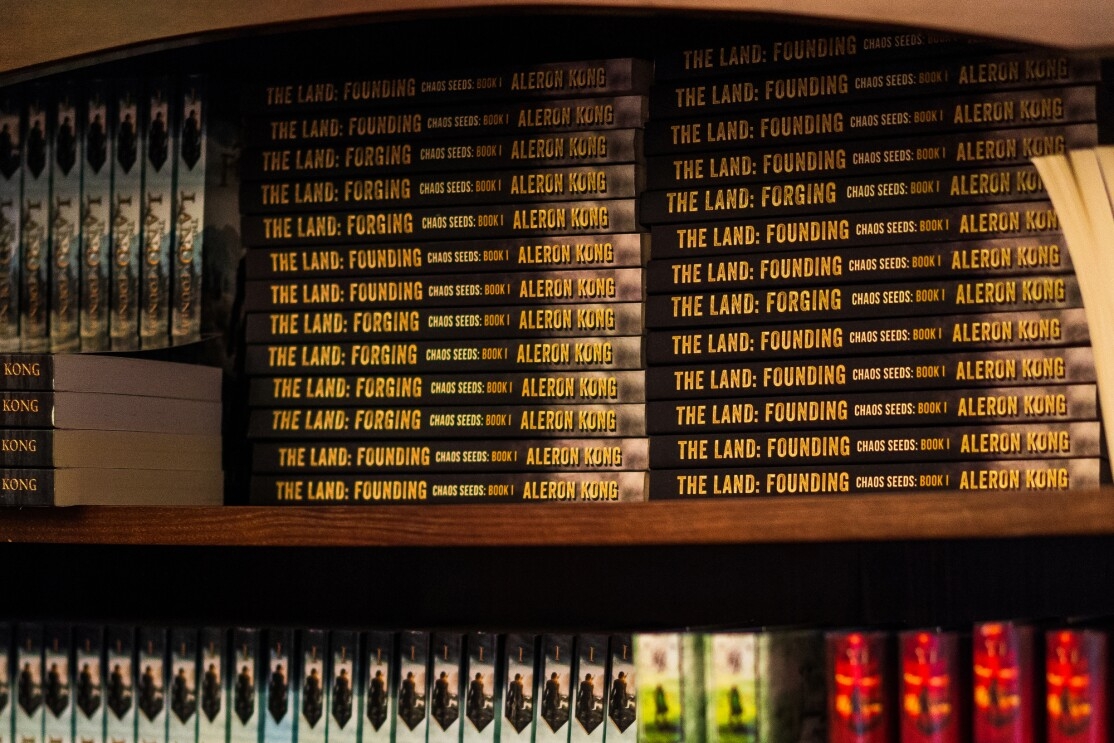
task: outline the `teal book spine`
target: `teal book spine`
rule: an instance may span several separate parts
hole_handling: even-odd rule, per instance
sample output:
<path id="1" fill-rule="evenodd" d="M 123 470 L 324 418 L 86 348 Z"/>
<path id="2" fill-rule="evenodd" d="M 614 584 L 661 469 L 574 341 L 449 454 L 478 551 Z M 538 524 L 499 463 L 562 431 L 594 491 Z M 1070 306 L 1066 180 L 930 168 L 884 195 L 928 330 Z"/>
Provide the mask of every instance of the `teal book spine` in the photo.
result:
<path id="1" fill-rule="evenodd" d="M 21 267 L 21 250 L 22 192 L 24 148 L 23 98 L 14 87 L 0 92 L 0 352 L 14 352 L 19 350 Z"/>
<path id="2" fill-rule="evenodd" d="M 169 664 L 168 659 L 168 634 L 165 627 L 140 627 L 137 631 L 137 655 L 136 704 L 137 708 L 135 733 L 138 743 L 167 743 L 168 702 L 167 696 Z"/>
<path id="3" fill-rule="evenodd" d="M 295 638 L 294 629 L 267 629 L 264 654 L 265 670 L 263 717 L 261 740 L 265 743 L 294 743 L 297 721 L 297 701 L 293 679 L 296 672 L 293 666 L 296 657 L 294 644 Z"/>
<path id="4" fill-rule="evenodd" d="M 540 698 L 536 707 L 535 730 L 535 743 L 567 743 L 569 739 L 572 691 L 572 668 L 574 657 L 573 645 L 574 637 L 569 634 L 544 634 L 541 641 L 539 677 Z"/>
<path id="5" fill-rule="evenodd" d="M 609 646 L 609 679 L 606 728 L 603 739 L 609 743 L 637 743 L 639 727 L 639 708 L 637 694 L 639 680 L 637 676 L 634 636 L 629 633 L 611 635 Z"/>
<path id="6" fill-rule="evenodd" d="M 52 187 L 50 219 L 49 320 L 50 351 L 55 352 L 72 352 L 80 349 L 79 317 L 82 210 L 82 173 L 81 142 L 83 135 L 79 105 L 80 92 L 76 84 L 71 82 L 56 86 L 54 139 L 51 158 Z"/>
<path id="7" fill-rule="evenodd" d="M 682 673 L 682 639 L 680 633 L 637 633 L 634 637 L 636 675 L 638 679 L 637 696 L 637 705 L 640 711 L 638 722 L 638 743 L 679 743 L 683 742 Z"/>
<path id="8" fill-rule="evenodd" d="M 399 669 L 395 691 L 396 719 L 393 743 L 426 743 L 428 727 L 429 663 L 429 633 L 421 631 L 404 631 L 399 633 Z"/>
<path id="9" fill-rule="evenodd" d="M 364 695 L 362 721 L 362 743 L 392 743 L 395 717 L 395 694 L 398 670 L 396 637 L 394 633 L 385 631 L 368 631 L 364 634 L 362 655 L 363 661 Z"/>
<path id="10" fill-rule="evenodd" d="M 361 743 L 361 725 L 362 717 L 360 707 L 362 697 L 359 682 L 359 634 L 351 630 L 332 630 L 329 636 L 328 676 L 327 743 Z"/>
<path id="11" fill-rule="evenodd" d="M 228 706 L 228 743 L 260 743 L 262 709 L 261 704 L 263 696 L 262 687 L 263 672 L 261 638 L 259 630 L 254 628 L 234 628 L 231 632 L 228 660 L 229 664 Z"/>
<path id="12" fill-rule="evenodd" d="M 461 724 L 461 743 L 496 743 L 496 718 L 498 634 L 483 632 L 473 632 L 466 636 L 466 651 L 462 673 L 464 690 L 464 712 Z"/>
<path id="13" fill-rule="evenodd" d="M 43 743 L 44 708 L 43 701 L 43 625 L 31 623 L 21 624 L 17 626 L 15 658 L 17 681 L 16 704 L 14 709 L 13 732 L 13 739 L 26 743 Z"/>
<path id="14" fill-rule="evenodd" d="M 116 83 L 114 117 L 114 147 L 111 226 L 112 259 L 111 264 L 110 323 L 110 349 L 115 350 L 137 350 L 139 346 L 139 296 L 141 213 L 143 174 L 143 131 L 140 126 L 140 107 L 138 85 L 135 80 L 121 80 Z"/>
<path id="15" fill-rule="evenodd" d="M 167 717 L 167 743 L 196 743 L 198 732 L 198 632 L 195 628 L 173 628 L 170 633 L 169 664 L 170 689 L 169 698 L 169 713 Z"/>
<path id="16" fill-rule="evenodd" d="M 73 691 L 71 649 L 71 626 L 50 624 L 44 630 L 43 663 L 43 740 L 47 743 L 73 743 Z"/>
<path id="17" fill-rule="evenodd" d="M 230 647 L 227 630 L 217 627 L 204 627 L 199 630 L 198 641 L 198 690 L 197 743 L 227 743 L 229 736 L 229 681 L 232 676 L 233 667 L 229 657 Z"/>
<path id="18" fill-rule="evenodd" d="M 299 631 L 299 664 L 296 678 L 298 705 L 297 728 L 297 740 L 301 743 L 326 743 L 327 718 L 325 712 L 328 707 L 328 687 L 326 683 L 328 643 L 328 635 L 326 630 L 304 628 Z"/>
<path id="19" fill-rule="evenodd" d="M 89 82 L 84 113 L 84 136 L 81 141 L 82 151 L 81 241 L 80 254 L 79 329 L 81 350 L 87 352 L 109 350 L 110 267 L 112 258 L 111 237 L 113 146 L 110 113 L 110 84 L 103 80 Z"/>
<path id="20" fill-rule="evenodd" d="M 205 190 L 207 130 L 206 116 L 205 79 L 201 76 L 187 76 L 181 88 L 174 197 L 174 224 L 172 242 L 170 341 L 175 345 L 200 340 L 202 321 Z"/>
<path id="21" fill-rule="evenodd" d="M 156 78 L 148 81 L 145 98 L 146 106 L 144 119 L 146 128 L 145 146 L 143 150 L 143 195 L 141 204 L 139 330 L 141 348 L 161 348 L 169 346 L 171 246 L 175 218 L 174 203 L 174 174 L 177 148 L 172 124 L 176 118 L 176 107 L 172 105 L 172 84 L 167 78 Z"/>
<path id="22" fill-rule="evenodd" d="M 499 732 L 498 739 L 504 743 L 534 743 L 534 714 L 537 686 L 537 670 L 536 663 L 539 639 L 535 634 L 507 634 L 504 647 L 504 660 L 501 674 L 503 689 Z"/>
<path id="23" fill-rule="evenodd" d="M 604 634 L 584 633 L 576 637 L 575 648 L 576 656 L 573 674 L 574 690 L 572 701 L 572 717 L 569 738 L 570 743 L 599 743 L 604 740 L 607 694 L 608 637 Z"/>
<path id="24" fill-rule="evenodd" d="M 712 633 L 706 637 L 704 665 L 706 728 L 707 743 L 754 743 L 757 739 L 757 685 L 756 670 L 757 634 L 749 632 Z"/>
<path id="25" fill-rule="evenodd" d="M 135 692 L 135 671 L 136 667 L 135 646 L 136 638 L 134 628 L 129 626 L 108 626 L 105 631 L 105 740 L 111 743 L 136 743 L 135 717 L 136 713 Z"/>
<path id="26" fill-rule="evenodd" d="M 50 88 L 44 84 L 30 87 L 26 98 L 27 130 L 24 161 L 21 230 L 21 245 L 20 350 L 26 352 L 48 351 L 50 344 L 48 329 L 49 311 L 50 224 L 51 186 L 52 117 L 50 113 Z"/>
<path id="27" fill-rule="evenodd" d="M 463 653 L 463 634 L 450 632 L 435 632 L 431 634 L 430 649 L 430 709 L 427 738 L 427 743 L 459 743 L 461 735 L 461 668 Z"/>

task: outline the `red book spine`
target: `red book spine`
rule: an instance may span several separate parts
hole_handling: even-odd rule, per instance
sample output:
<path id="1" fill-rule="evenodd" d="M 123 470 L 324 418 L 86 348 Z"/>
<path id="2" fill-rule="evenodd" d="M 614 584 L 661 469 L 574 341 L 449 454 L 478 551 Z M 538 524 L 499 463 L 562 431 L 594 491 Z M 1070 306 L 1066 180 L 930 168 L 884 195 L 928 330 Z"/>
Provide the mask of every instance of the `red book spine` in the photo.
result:
<path id="1" fill-rule="evenodd" d="M 1037 633 L 1030 627 L 1007 622 L 986 622 L 975 625 L 972 642 L 973 691 L 973 743 L 1033 743 L 1036 739 L 1039 700 L 1035 680 L 1037 659 L 1034 649 Z"/>
<path id="2" fill-rule="evenodd" d="M 966 688 L 963 655 L 963 644 L 958 633 L 939 630 L 916 630 L 900 633 L 901 661 L 900 697 L 901 701 L 900 726 L 902 743 L 962 743 L 967 727 L 965 723 L 968 699 L 962 691 Z"/>
<path id="3" fill-rule="evenodd" d="M 891 743 L 895 738 L 892 657 L 889 635 L 882 632 L 834 632 L 828 634 L 826 642 L 829 710 L 829 743 Z"/>
<path id="4" fill-rule="evenodd" d="M 1107 669 L 1108 641 L 1105 633 L 1097 629 L 1063 628 L 1048 631 L 1045 636 L 1046 688 L 1048 743 L 1107 743 Z"/>

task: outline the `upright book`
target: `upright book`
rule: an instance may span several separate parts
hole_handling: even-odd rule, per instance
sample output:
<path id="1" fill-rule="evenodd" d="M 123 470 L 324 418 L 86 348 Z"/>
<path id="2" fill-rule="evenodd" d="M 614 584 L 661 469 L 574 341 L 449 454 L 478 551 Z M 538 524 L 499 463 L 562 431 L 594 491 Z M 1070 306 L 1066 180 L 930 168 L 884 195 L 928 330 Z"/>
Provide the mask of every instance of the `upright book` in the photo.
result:
<path id="1" fill-rule="evenodd" d="M 228 630 L 218 627 L 202 627 L 198 634 L 198 684 L 197 689 L 198 705 L 197 728 L 197 743 L 230 743 L 230 682 L 234 668 L 230 655 L 232 650 Z"/>
<path id="2" fill-rule="evenodd" d="M 23 212 L 22 192 L 24 147 L 24 121 L 23 98 L 13 86 L 0 91 L 0 265 L 3 269 L 0 273 L 0 352 L 18 351 L 20 343 L 21 249 L 21 227 Z"/>
<path id="3" fill-rule="evenodd" d="M 164 743 L 167 739 L 167 726 L 169 701 L 167 697 L 169 668 L 168 647 L 168 631 L 164 626 L 142 626 L 137 629 L 136 732 L 137 743 Z"/>
<path id="4" fill-rule="evenodd" d="M 362 738 L 367 743 L 392 743 L 396 704 L 394 690 L 397 686 L 398 660 L 396 638 L 393 632 L 372 630 L 364 633 L 362 662 L 365 694 Z"/>

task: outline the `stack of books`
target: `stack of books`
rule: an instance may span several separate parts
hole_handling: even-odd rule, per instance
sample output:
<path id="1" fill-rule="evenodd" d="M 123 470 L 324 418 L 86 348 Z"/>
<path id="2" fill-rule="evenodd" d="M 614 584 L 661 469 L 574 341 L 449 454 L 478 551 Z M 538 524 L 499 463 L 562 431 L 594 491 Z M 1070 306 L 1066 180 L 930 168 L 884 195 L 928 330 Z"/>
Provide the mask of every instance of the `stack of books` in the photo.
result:
<path id="1" fill-rule="evenodd" d="M 378 72 L 365 78 L 342 75 L 254 83 L 244 92 L 246 115 L 241 198 L 245 262 L 245 370 L 250 379 L 249 440 L 254 444 L 250 501 L 254 504 L 569 501 L 611 502 L 644 499 L 646 459 L 642 338 L 644 236 L 637 231 L 636 198 L 642 187 L 641 140 L 651 74 L 644 60 L 621 58 L 548 63 L 484 70 Z"/>
<path id="2" fill-rule="evenodd" d="M 130 351 L 166 347 L 201 339 L 201 287 L 205 181 L 205 81 L 199 76 L 109 80 L 65 78 L 0 89 L 0 293 L 0 352 Z"/>
<path id="3" fill-rule="evenodd" d="M 223 502 L 221 370 L 213 367 L 156 360 L 89 354 L 4 354 L 0 356 L 0 453 L 0 504 L 17 506 L 86 505 L 219 505 Z"/>
<path id="4" fill-rule="evenodd" d="M 887 35 L 857 39 L 833 36 L 778 39 L 662 54 L 646 137 L 648 190 L 641 202 L 643 221 L 653 227 L 647 276 L 648 421 L 651 438 L 651 494 L 658 498 L 913 491 L 935 489 L 1043 491 L 1096 486 L 1100 478 L 1100 427 L 1095 371 L 1082 298 L 1058 219 L 1030 157 L 1097 141 L 1102 83 L 1098 61 L 1039 51 L 1010 51 L 924 36 L 915 45 Z"/>

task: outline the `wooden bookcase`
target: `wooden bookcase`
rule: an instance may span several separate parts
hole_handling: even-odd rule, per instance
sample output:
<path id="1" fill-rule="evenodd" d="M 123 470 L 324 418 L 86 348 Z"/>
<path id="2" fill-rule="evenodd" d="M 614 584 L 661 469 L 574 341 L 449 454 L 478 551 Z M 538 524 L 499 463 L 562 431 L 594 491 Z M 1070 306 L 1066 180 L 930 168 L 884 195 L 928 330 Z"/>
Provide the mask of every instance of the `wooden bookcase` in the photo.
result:
<path id="1" fill-rule="evenodd" d="M 0 617 L 203 624 L 292 624 L 500 629 L 638 629 L 796 624 L 901 626 L 966 624 L 976 619 L 1114 614 L 1114 488 L 1060 494 L 1019 496 L 951 492 L 863 497 L 787 498 L 573 507 L 467 506 L 356 508 L 89 508 L 0 510 L 0 563 L 7 568 Z M 765 21 L 774 10 L 789 17 L 921 26 L 1093 52 L 1114 51 L 1114 5 L 1090 0 L 973 3 L 956 0 L 881 4 L 851 0 L 633 0 L 583 1 L 489 0 L 480 6 L 457 0 L 331 0 L 312 7 L 286 0 L 267 3 L 197 0 L 130 8 L 84 0 L 21 7 L 5 17 L 8 40 L 0 48 L 0 84 L 101 63 L 124 66 L 153 55 L 172 64 L 203 58 L 215 70 L 233 70 L 250 57 L 287 60 L 302 38 L 367 22 L 395 24 L 375 42 L 402 47 L 419 43 L 444 62 L 456 61 L 466 37 L 471 58 L 511 59 L 544 29 L 561 48 L 596 49 L 595 56 L 616 56 L 698 25 Z"/>

